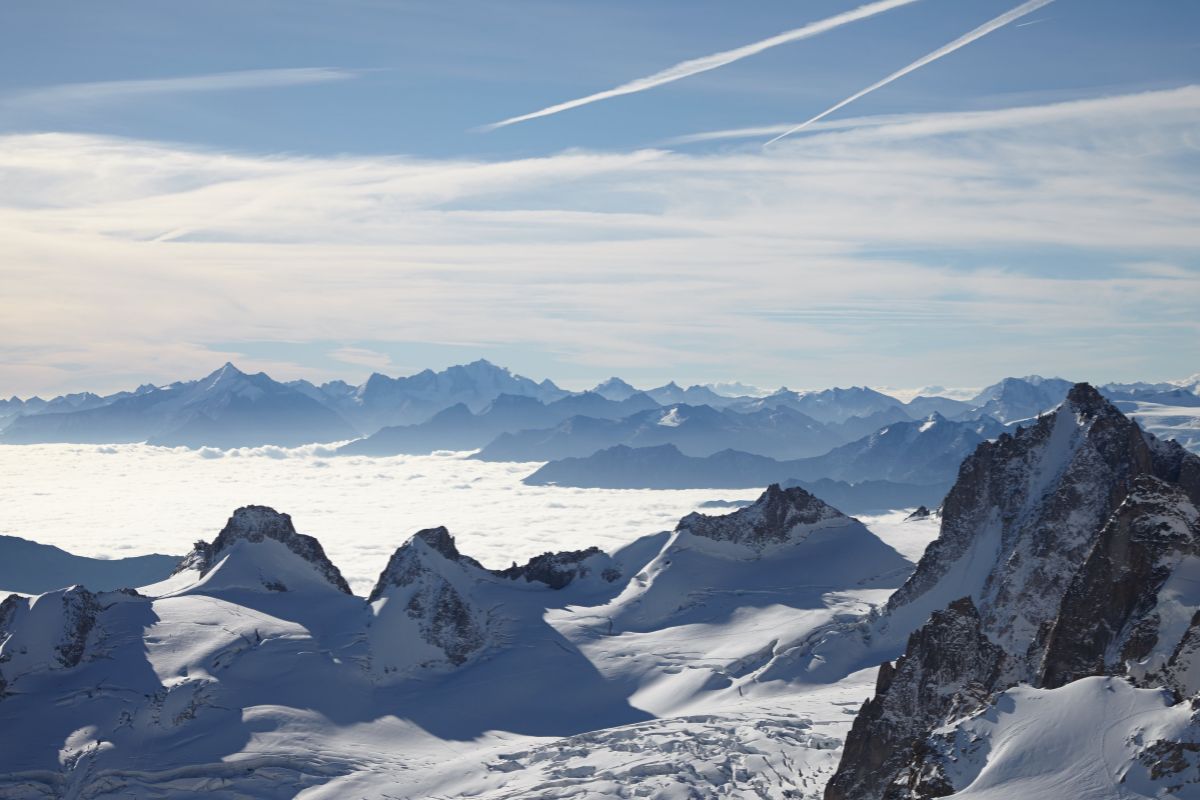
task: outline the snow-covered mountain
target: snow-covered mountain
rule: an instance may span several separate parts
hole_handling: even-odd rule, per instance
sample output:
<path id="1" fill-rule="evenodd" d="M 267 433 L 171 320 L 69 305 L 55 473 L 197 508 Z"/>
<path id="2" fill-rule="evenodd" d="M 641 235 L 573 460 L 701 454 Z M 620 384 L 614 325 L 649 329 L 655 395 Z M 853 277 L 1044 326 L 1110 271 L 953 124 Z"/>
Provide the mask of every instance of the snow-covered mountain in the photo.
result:
<path id="1" fill-rule="evenodd" d="M 306 789 L 318 796 L 593 796 L 625 785 L 653 795 L 674 788 L 700 796 L 729 789 L 811 796 L 832 765 L 841 720 L 819 721 L 764 699 L 751 710 L 741 698 L 779 637 L 794 637 L 867 607 L 866 602 L 900 583 L 913 565 L 860 524 L 799 489 L 770 488 L 754 505 L 725 517 L 690 515 L 672 533 L 652 534 L 610 556 L 594 549 L 545 555 L 506 569 L 489 570 L 461 553 L 445 528 L 421 530 L 394 551 L 368 598 L 353 596 L 317 541 L 296 531 L 289 517 L 264 507 L 239 508 L 212 542 L 199 542 L 170 578 L 137 591 L 97 592 L 79 586 L 31 598 L 14 595 L 0 604 L 0 731 L 21 731 L 0 749 L 0 795 L 290 797 Z M 654 769 L 629 769 L 632 752 L 653 759 Z M 564 745 L 548 752 L 548 736 Z"/>
<path id="2" fill-rule="evenodd" d="M 493 461 L 547 461 L 571 457 L 585 457 L 599 450 L 623 444 L 632 447 L 649 447 L 670 443 L 687 455 L 705 456 L 731 448 L 775 458 L 792 458 L 824 452 L 839 443 L 823 424 L 787 407 L 767 408 L 749 413 L 740 413 L 727 409 L 677 404 L 638 413 L 620 420 L 603 420 L 582 416 L 572 417 L 552 428 L 501 435 L 481 450 L 475 457 Z"/>
<path id="3" fill-rule="evenodd" d="M 1048 378 L 1032 375 L 1021 378 L 1006 378 L 982 390 L 970 403 L 975 409 L 975 414 L 989 416 L 1006 424 L 1032 418 L 1059 405 L 1066 396 L 1072 385 L 1070 381 L 1059 378 Z"/>
<path id="4" fill-rule="evenodd" d="M 818 478 L 800 482 L 793 477 L 808 465 L 808 460 L 779 460 L 734 450 L 724 450 L 705 457 L 687 456 L 672 444 L 637 448 L 617 445 L 581 458 L 565 458 L 545 464 L 524 479 L 526 484 L 567 487 L 623 489 L 751 488 L 773 483 L 800 486 L 830 504 L 851 513 L 910 507 L 922 504 L 939 505 L 951 483 L 948 479 L 936 484 L 913 484 L 882 480 L 848 481 Z"/>
<path id="5" fill-rule="evenodd" d="M 18 444 L 44 442 L 115 443 L 146 441 L 163 445 L 234 447 L 270 444 L 288 446 L 353 438 L 356 432 L 340 416 L 320 403 L 262 373 L 249 375 L 228 364 L 200 380 L 179 383 L 138 393 L 95 407 L 63 412 L 43 412 L 16 418 L 0 435 L 0 442 Z"/>
<path id="6" fill-rule="evenodd" d="M 989 417 L 966 421 L 952 421 L 935 412 L 922 420 L 891 423 L 866 437 L 834 449 L 826 454 L 791 464 L 792 477 L 804 480 L 827 478 L 857 482 L 868 480 L 886 480 L 903 483 L 924 484 L 948 484 L 953 481 L 963 460 L 982 442 L 1000 435 L 1004 427 Z"/>
<path id="7" fill-rule="evenodd" d="M 91 392 L 83 392 L 61 395 L 48 400 L 35 396 L 25 399 L 13 396 L 6 400 L 0 399 L 0 431 L 18 417 L 50 413 L 67 413 L 95 408 L 154 390 L 155 386 L 145 384 L 132 391 L 125 391 L 105 396 L 101 396 Z"/>
<path id="8" fill-rule="evenodd" d="M 1200 692 L 1196 659 L 1200 646 L 1200 516 L 1200 458 L 1146 434 L 1089 385 L 1074 385 L 1061 408 L 1030 426 L 980 446 L 966 462 L 944 505 L 941 531 L 903 587 L 892 595 L 882 613 L 864 622 L 862 641 L 875 650 L 913 631 L 899 659 L 880 668 L 875 695 L 859 713 L 825 798 L 1032 797 L 1195 796 L 1200 790 L 1193 700 Z M 1119 730 L 1123 708 L 1144 715 L 1142 734 L 1111 747 L 1108 737 L 1082 736 L 1090 715 L 1100 714 L 1104 729 Z M 830 635 L 825 646 L 851 648 L 844 633 Z M 1072 698 L 1090 705 L 1085 711 L 1062 712 Z M 1067 716 L 1045 713 L 1040 698 Z M 1104 774 L 1089 773 L 1095 764 L 1107 764 Z"/>
<path id="9" fill-rule="evenodd" d="M 510 395 L 530 397 L 548 404 L 569 394 L 548 380 L 538 383 L 481 359 L 469 364 L 452 366 L 438 372 L 427 369 L 411 376 L 392 378 L 376 372 L 349 395 L 336 386 L 328 393 L 330 405 L 364 435 L 369 435 L 387 426 L 412 425 L 424 422 L 439 412 L 461 403 L 474 413 L 482 411 L 500 395 Z"/>
<path id="10" fill-rule="evenodd" d="M 932 395 L 918 395 L 905 403 L 905 409 L 909 416 L 915 419 L 927 418 L 930 414 L 937 413 L 952 420 L 967 416 L 975 409 L 968 401 L 948 397 Z"/>
<path id="11" fill-rule="evenodd" d="M 835 388 L 800 393 L 794 406 L 797 410 L 823 423 L 843 423 L 853 417 L 863 417 L 904 406 L 899 400 L 864 386 L 865 387 Z"/>
<path id="12" fill-rule="evenodd" d="M 375 455 L 424 454 L 439 450 L 471 450 L 481 448 L 501 434 L 534 429 L 545 429 L 573 416 L 585 416 L 595 419 L 617 420 L 646 410 L 660 408 L 647 394 L 637 392 L 620 401 L 609 400 L 593 391 L 564 397 L 547 404 L 532 397 L 502 394 L 476 415 L 465 404 L 460 403 L 437 413 L 428 421 L 415 425 L 385 427 L 368 437 L 343 445 L 337 452 L 344 455 Z"/>
<path id="13" fill-rule="evenodd" d="M 635 387 L 618 377 L 614 376 L 598 384 L 591 391 L 609 400 L 620 402 L 639 392 Z"/>
<path id="14" fill-rule="evenodd" d="M 719 394 L 704 386 L 694 385 L 684 388 L 672 381 L 665 385 L 647 390 L 644 392 L 661 405 L 670 405 L 683 404 L 697 406 L 705 405 L 715 408 L 721 408 L 734 402 L 734 398 L 730 398 Z"/>
<path id="15" fill-rule="evenodd" d="M 981 442 L 999 435 L 1006 428 L 990 418 L 951 422 L 935 412 L 924 420 L 893 423 L 857 441 L 836 448 L 821 456 L 781 461 L 729 448 L 704 457 L 688 456 L 673 445 L 638 447 L 618 445 L 598 451 L 589 456 L 560 459 L 542 466 L 525 480 L 529 484 L 613 488 L 735 488 L 788 480 L 811 481 L 826 479 L 854 484 L 872 481 L 883 481 L 915 487 L 938 487 L 943 494 L 953 481 L 964 458 Z M 916 505 L 924 500 L 900 505 Z"/>

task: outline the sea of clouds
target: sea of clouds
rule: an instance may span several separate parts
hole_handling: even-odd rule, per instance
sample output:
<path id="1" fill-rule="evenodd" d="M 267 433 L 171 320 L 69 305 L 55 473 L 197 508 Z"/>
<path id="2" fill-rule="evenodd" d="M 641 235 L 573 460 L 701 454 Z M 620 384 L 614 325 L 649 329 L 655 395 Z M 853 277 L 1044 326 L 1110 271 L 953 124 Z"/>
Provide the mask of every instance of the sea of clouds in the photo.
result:
<path id="1" fill-rule="evenodd" d="M 711 499 L 753 499 L 761 490 L 607 490 L 525 486 L 520 480 L 541 465 L 536 463 L 492 463 L 469 460 L 463 452 L 379 458 L 331 456 L 328 448 L 318 446 L 290 449 L 272 447 L 232 450 L 165 448 L 142 445 L 52 445 L 0 446 L 0 532 L 50 544 L 80 555 L 113 558 L 150 553 L 185 554 L 198 539 L 212 540 L 236 507 L 260 503 L 290 514 L 298 531 L 316 536 L 358 594 L 368 592 L 394 549 L 419 529 L 445 524 L 457 539 L 460 549 L 490 567 L 503 567 L 549 550 L 578 549 L 593 545 L 611 551 L 643 535 L 673 528 L 680 517 Z"/>

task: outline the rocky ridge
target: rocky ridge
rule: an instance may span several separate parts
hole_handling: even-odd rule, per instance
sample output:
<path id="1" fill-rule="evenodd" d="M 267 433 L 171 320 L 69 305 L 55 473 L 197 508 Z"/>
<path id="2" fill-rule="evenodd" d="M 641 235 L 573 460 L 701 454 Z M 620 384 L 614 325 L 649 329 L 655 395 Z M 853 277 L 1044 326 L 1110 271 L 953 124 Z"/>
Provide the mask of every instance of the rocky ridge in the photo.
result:
<path id="1" fill-rule="evenodd" d="M 1179 699 L 1200 693 L 1194 659 L 1200 637 L 1200 594 L 1193 589 L 1200 570 L 1200 527 L 1195 503 L 1200 493 L 1200 458 L 1144 433 L 1089 385 L 1077 384 L 1059 409 L 996 441 L 982 444 L 962 465 L 958 481 L 946 499 L 940 537 L 930 545 L 911 578 L 891 598 L 873 627 L 879 636 L 929 612 L 928 620 L 910 638 L 898 662 L 881 666 L 876 695 L 864 705 L 847 740 L 841 764 L 826 789 L 826 800 L 903 800 L 944 796 L 958 790 L 951 765 L 958 755 L 937 744 L 935 730 L 990 707 L 997 694 L 1021 683 L 1052 689 L 1089 676 L 1121 675 L 1139 687 L 1163 687 Z"/>

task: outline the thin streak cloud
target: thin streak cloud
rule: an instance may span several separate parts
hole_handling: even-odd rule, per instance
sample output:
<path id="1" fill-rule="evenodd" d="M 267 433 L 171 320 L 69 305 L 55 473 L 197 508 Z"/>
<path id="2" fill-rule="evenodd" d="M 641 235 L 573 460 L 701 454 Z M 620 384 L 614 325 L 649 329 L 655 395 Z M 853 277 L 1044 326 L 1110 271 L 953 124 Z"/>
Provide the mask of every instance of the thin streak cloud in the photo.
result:
<path id="1" fill-rule="evenodd" d="M 167 94 L 270 88 L 334 82 L 358 77 L 360 71 L 338 68 L 322 67 L 287 68 L 235 71 L 166 78 L 89 82 L 52 85 L 8 94 L 2 98 L 2 104 L 12 106 L 36 106 L 66 104 L 96 104 L 136 97 Z"/>
<path id="2" fill-rule="evenodd" d="M 1200 110 L 1200 85 L 1193 84 L 1177 88 L 1114 96 L 1089 97 L 1035 106 L 1021 106 L 975 111 L 895 114 L 825 120 L 809 125 L 810 132 L 856 134 L 856 142 L 868 135 L 877 139 L 907 139 L 1018 128 L 1057 123 L 1070 120 L 1110 118 L 1114 114 L 1137 115 L 1185 115 Z M 756 138 L 794 130 L 794 122 L 767 125 L 699 132 L 665 139 L 661 144 L 671 146 Z"/>
<path id="3" fill-rule="evenodd" d="M 838 15 L 832 16 L 751 44 L 682 62 L 649 76 L 639 78 L 614 88 L 547 107 L 540 110 L 483 126 L 482 130 L 488 131 L 530 120 L 548 116 L 603 100 L 644 91 L 724 66 L 781 45 L 815 36 L 853 22 L 913 3 L 919 0 L 879 0 Z"/>
<path id="4" fill-rule="evenodd" d="M 1021 5 L 987 22 L 948 44 L 928 54 L 866 88 L 854 94 L 806 121 L 793 127 L 769 140 L 766 145 L 770 145 L 805 128 L 865 96 L 951 53 L 1016 20 L 1050 4 L 1054 0 L 1030 0 Z"/>

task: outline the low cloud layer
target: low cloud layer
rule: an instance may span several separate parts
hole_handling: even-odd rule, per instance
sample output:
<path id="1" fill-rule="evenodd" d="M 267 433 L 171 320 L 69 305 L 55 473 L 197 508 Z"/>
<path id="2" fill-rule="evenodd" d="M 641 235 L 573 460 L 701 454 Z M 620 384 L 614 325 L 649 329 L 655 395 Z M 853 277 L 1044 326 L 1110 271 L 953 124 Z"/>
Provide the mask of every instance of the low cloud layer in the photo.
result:
<path id="1" fill-rule="evenodd" d="M 316 536 L 357 592 L 367 594 L 392 552 L 418 529 L 448 525 L 462 550 L 491 567 L 501 568 L 545 552 L 599 546 L 611 552 L 641 536 L 673 528 L 679 519 L 709 498 L 752 499 L 762 490 L 591 490 L 525 486 L 519 481 L 538 465 L 471 461 L 459 455 L 324 458 L 319 448 L 250 448 L 226 452 L 217 460 L 212 452 L 130 445 L 105 447 L 66 445 L 0 446 L 0 463 L 10 495 L 0 534 L 17 535 L 86 556 L 115 557 L 153 553 L 184 555 L 198 539 L 211 541 L 237 506 L 265 503 L 292 515 L 299 531 Z"/>
<path id="2" fill-rule="evenodd" d="M 627 369 L 661 369 L 664 380 L 738 379 L 765 385 L 984 383 L 1009 372 L 1058 372 L 1097 378 L 1170 377 L 1200 357 L 1194 299 L 1199 296 L 1200 196 L 1180 166 L 1196 158 L 1200 87 L 971 114 L 911 115 L 828 127 L 762 152 L 757 146 L 709 151 L 566 152 L 547 157 L 495 162 L 377 157 L 305 158 L 193 150 L 155 142 L 63 134 L 0 136 L 0 225 L 7 250 L 0 266 L 7 311 L 0 319 L 0 394 L 124 388 L 129 380 L 202 375 L 228 356 L 217 344 L 241 341 L 433 342 L 538 353 L 536 367 L 513 360 L 514 369 L 556 376 L 555 364 L 600 378 Z M 292 362 L 245 362 L 280 377 L 333 377 Z M 351 345 L 342 353 L 362 365 L 384 364 L 387 356 Z"/>

